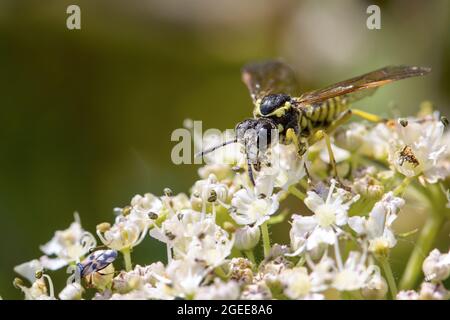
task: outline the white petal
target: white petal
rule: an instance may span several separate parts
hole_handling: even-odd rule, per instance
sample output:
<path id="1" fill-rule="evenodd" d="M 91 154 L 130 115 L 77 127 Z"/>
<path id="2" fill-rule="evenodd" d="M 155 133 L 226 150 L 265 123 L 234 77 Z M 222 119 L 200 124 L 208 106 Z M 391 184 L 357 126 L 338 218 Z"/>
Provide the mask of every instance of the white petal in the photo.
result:
<path id="1" fill-rule="evenodd" d="M 327 244 L 333 245 L 335 243 L 336 237 L 336 236 L 331 228 L 326 229 L 318 227 L 314 229 L 314 230 L 308 238 L 307 241 L 307 250 L 309 251 L 324 243 Z"/>
<path id="2" fill-rule="evenodd" d="M 67 265 L 68 263 L 66 260 L 58 258 L 50 258 L 46 256 L 42 256 L 40 259 L 40 262 L 45 269 L 53 270 L 57 270 Z"/>
<path id="3" fill-rule="evenodd" d="M 372 210 L 369 215 L 369 218 L 367 223 L 367 227 L 369 235 L 373 238 L 381 236 L 383 233 L 384 228 L 385 224 L 385 217 L 386 213 L 383 205 L 380 201 L 374 205 L 374 206 Z"/>
<path id="4" fill-rule="evenodd" d="M 23 277 L 30 281 L 30 283 L 34 283 L 36 279 L 35 275 L 38 270 L 39 272 L 43 268 L 39 260 L 35 259 L 28 262 L 23 263 L 14 267 L 14 271 Z"/>
<path id="5" fill-rule="evenodd" d="M 296 234 L 302 236 L 308 232 L 312 231 L 317 225 L 317 224 L 316 220 L 314 216 L 309 216 L 293 215 L 293 225 L 292 227 Z"/>
<path id="6" fill-rule="evenodd" d="M 309 191 L 307 194 L 307 196 L 304 201 L 305 204 L 311 211 L 315 212 L 319 206 L 324 204 L 325 203 L 324 201 L 317 193 Z"/>
<path id="7" fill-rule="evenodd" d="M 354 216 L 355 217 L 350 217 L 348 221 L 348 224 L 352 230 L 353 229 L 357 234 L 365 234 L 366 232 L 366 220 L 364 217 Z"/>

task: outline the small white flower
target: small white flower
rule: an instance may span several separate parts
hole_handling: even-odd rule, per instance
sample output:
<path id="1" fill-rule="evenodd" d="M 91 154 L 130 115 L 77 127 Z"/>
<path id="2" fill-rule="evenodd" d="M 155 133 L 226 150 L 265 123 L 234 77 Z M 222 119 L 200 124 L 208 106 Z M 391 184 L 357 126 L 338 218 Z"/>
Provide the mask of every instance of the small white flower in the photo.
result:
<path id="1" fill-rule="evenodd" d="M 423 180 L 429 183 L 435 183 L 439 180 L 445 178 L 446 170 L 440 165 L 440 161 L 445 157 L 445 152 L 448 147 L 443 139 L 444 125 L 435 115 L 432 119 L 425 118 L 418 121 L 411 120 L 405 128 L 397 123 L 398 138 L 390 139 L 389 156 L 389 160 L 398 172 L 408 177 L 422 176 Z"/>
<path id="2" fill-rule="evenodd" d="M 331 284 L 335 275 L 337 269 L 336 268 L 335 261 L 329 257 L 325 253 L 317 264 L 310 260 L 309 255 L 306 255 L 306 260 L 307 258 L 308 265 L 312 271 L 310 275 L 313 286 L 318 291 L 323 291 L 327 289 Z"/>
<path id="3" fill-rule="evenodd" d="M 246 300 L 267 300 L 272 299 L 272 294 L 270 290 L 264 281 L 259 281 L 259 282 L 252 284 L 246 286 L 243 291 L 241 297 L 241 299 Z"/>
<path id="4" fill-rule="evenodd" d="M 305 162 L 307 158 L 307 153 L 300 158 L 298 154 L 297 148 L 294 144 L 290 144 L 286 145 L 278 143 L 273 148 L 272 153 L 273 157 L 279 157 L 271 162 L 271 170 L 270 170 L 275 177 L 274 185 L 286 191 L 290 186 L 299 182 L 306 174 L 305 169 Z"/>
<path id="5" fill-rule="evenodd" d="M 342 232 L 341 227 L 347 223 L 347 213 L 351 205 L 359 198 L 358 196 L 348 199 L 348 192 L 342 189 L 336 189 L 334 180 L 333 179 L 328 194 L 325 200 L 316 193 L 310 191 L 304 202 L 309 209 L 314 212 L 314 216 L 309 216 L 293 215 L 293 219 L 292 228 L 290 233 L 291 239 L 291 246 L 294 251 L 293 255 L 297 255 L 301 253 L 305 250 L 312 250 L 323 244 L 331 245 L 335 244 L 338 235 Z"/>
<path id="6" fill-rule="evenodd" d="M 450 296 L 450 292 L 446 289 L 442 283 L 434 283 L 424 282 L 421 286 L 419 294 L 419 299 L 422 300 L 448 300 Z"/>
<path id="7" fill-rule="evenodd" d="M 251 226 L 247 225 L 243 227 L 236 230 L 235 235 L 235 245 L 236 249 L 241 250 L 250 250 L 254 248 L 259 242 L 261 233 L 259 227 L 257 226 Z"/>
<path id="8" fill-rule="evenodd" d="M 203 180 L 198 180 L 194 185 L 192 189 L 191 203 L 196 207 L 201 207 L 202 215 L 204 217 L 206 213 L 208 204 L 223 203 L 227 202 L 228 192 L 228 188 L 226 184 L 218 182 L 216 177 L 213 173 L 208 178 Z M 213 209 L 213 215 L 215 215 L 215 209 Z M 196 202 L 199 205 L 195 206 Z"/>
<path id="9" fill-rule="evenodd" d="M 361 255 L 359 252 L 351 251 L 342 269 L 339 269 L 336 273 L 333 280 L 332 285 L 334 288 L 340 291 L 352 291 L 360 289 L 367 286 L 368 282 L 372 279 L 374 273 L 379 273 L 377 266 L 373 265 L 366 267 L 365 262 L 365 254 Z"/>
<path id="10" fill-rule="evenodd" d="M 227 282 L 224 282 L 217 278 L 215 278 L 214 283 L 211 285 L 204 287 L 200 287 L 197 291 L 195 295 L 195 299 L 200 300 L 235 300 L 239 298 L 240 292 L 240 287 L 237 282 L 232 280 Z"/>
<path id="11" fill-rule="evenodd" d="M 53 295 L 47 288 L 44 278 L 40 278 L 42 279 L 37 279 L 32 283 L 31 287 L 27 287 L 17 281 L 15 281 L 15 286 L 20 289 L 21 289 L 25 296 L 25 300 L 53 300 L 55 299 Z"/>
<path id="12" fill-rule="evenodd" d="M 300 267 L 296 267 L 291 269 L 285 269 L 281 274 L 279 278 L 284 287 L 284 291 L 285 295 L 291 299 L 299 299 L 312 300 L 323 299 L 322 295 L 315 294 L 316 290 L 313 285 L 314 284 L 307 272 L 306 268 Z"/>
<path id="13" fill-rule="evenodd" d="M 368 135 L 368 131 L 366 125 L 357 122 L 353 122 L 344 130 L 336 132 L 336 142 L 342 147 L 353 152 L 357 151 L 364 143 L 364 138 Z"/>
<path id="14" fill-rule="evenodd" d="M 442 254 L 437 249 L 433 249 L 424 261 L 422 266 L 423 272 L 427 281 L 442 281 L 446 279 L 450 276 L 450 253 Z"/>
<path id="15" fill-rule="evenodd" d="M 176 215 L 171 216 L 162 223 L 161 227 L 154 226 L 154 228 L 150 230 L 150 236 L 176 249 L 176 252 L 186 253 L 187 249 L 193 238 L 199 235 L 203 232 L 209 233 L 208 229 L 213 227 L 210 217 L 206 217 L 202 223 L 201 213 L 190 209 L 184 209 L 179 211 Z"/>
<path id="16" fill-rule="evenodd" d="M 118 274 L 113 280 L 113 286 L 114 290 L 122 294 L 135 290 L 141 289 L 144 285 L 148 284 L 152 286 L 156 286 L 162 280 L 163 283 L 169 281 L 165 279 L 165 269 L 164 265 L 160 262 L 156 262 L 147 266 L 136 265 L 133 270 L 127 272 L 123 271 Z"/>
<path id="17" fill-rule="evenodd" d="M 146 193 L 144 196 L 138 195 L 134 196 L 131 201 L 132 210 L 131 215 L 135 215 L 137 219 L 137 216 L 144 220 L 143 223 L 146 223 L 149 217 L 153 219 L 160 216 L 163 209 L 163 203 L 159 197 L 157 197 L 150 193 Z"/>
<path id="18" fill-rule="evenodd" d="M 93 235 L 83 230 L 79 216 L 76 212 L 74 215 L 75 222 L 72 223 L 68 229 L 60 231 L 56 231 L 54 237 L 49 242 L 39 247 L 46 255 L 41 258 L 40 261 L 44 268 L 52 270 L 56 270 L 61 268 L 72 262 L 76 262 L 80 260 L 80 258 L 86 255 L 90 249 L 96 246 L 96 241 Z M 55 256 L 54 258 L 46 257 L 48 256 Z"/>
<path id="19" fill-rule="evenodd" d="M 396 297 L 397 300 L 419 300 L 419 295 L 416 291 L 412 290 L 405 290 L 398 292 L 398 293 Z"/>
<path id="20" fill-rule="evenodd" d="M 53 283 L 51 277 L 41 271 L 36 272 L 35 277 L 32 282 L 31 287 L 26 287 L 20 278 L 16 278 L 13 283 L 15 287 L 20 289 L 24 294 L 26 300 L 55 300 Z M 33 262 L 27 266 L 23 265 L 22 268 L 25 269 L 29 267 L 33 267 Z M 47 281 L 47 285 L 46 283 L 45 279 Z"/>
<path id="21" fill-rule="evenodd" d="M 279 204 L 277 195 L 272 195 L 273 189 L 273 182 L 274 184 L 273 176 L 265 175 L 260 175 L 256 180 L 254 189 L 244 188 L 235 193 L 232 200 L 232 206 L 230 209 L 230 215 L 239 225 L 254 225 L 259 226 L 269 219 L 271 215 L 275 213 L 278 210 Z"/>
<path id="22" fill-rule="evenodd" d="M 71 283 L 66 286 L 59 294 L 59 298 L 62 300 L 81 300 L 84 289 L 80 284 L 75 282 L 76 283 Z"/>
<path id="23" fill-rule="evenodd" d="M 377 299 L 383 299 L 386 295 L 388 291 L 388 286 L 386 281 L 380 274 L 375 272 L 370 277 L 365 286 L 363 287 L 361 292 L 364 298 L 372 300 Z"/>
<path id="24" fill-rule="evenodd" d="M 199 288 L 204 278 L 209 271 L 209 269 L 206 269 L 200 264 L 188 259 L 184 259 L 182 260 L 172 260 L 169 264 L 166 269 L 167 277 L 170 281 L 166 289 L 172 296 L 177 297 L 181 297 L 186 298 L 193 297 Z"/>
<path id="25" fill-rule="evenodd" d="M 385 160 L 388 158 L 389 150 L 389 142 L 392 138 L 394 132 L 384 123 L 379 123 L 373 128 L 368 132 L 368 134 L 363 136 L 364 142 L 360 148 L 360 152 L 362 153 L 380 160 Z"/>
<path id="26" fill-rule="evenodd" d="M 230 239 L 228 237 L 228 233 L 218 226 L 213 224 L 211 233 L 201 233 L 192 239 L 187 249 L 186 258 L 195 261 L 203 262 L 210 267 L 215 267 L 220 266 L 231 253 L 234 242 L 234 238 Z"/>
<path id="27" fill-rule="evenodd" d="M 142 229 L 141 221 L 129 219 L 126 217 L 122 219 L 118 219 L 114 225 L 110 228 L 106 230 L 102 230 L 101 228 L 97 228 L 97 235 L 104 245 L 112 249 L 119 251 L 126 249 L 132 248 L 140 244 L 145 237 L 148 227 L 146 226 Z"/>
<path id="28" fill-rule="evenodd" d="M 349 218 L 348 224 L 358 235 L 366 235 L 369 242 L 369 251 L 376 253 L 382 253 L 396 245 L 396 241 L 395 236 L 391 228 L 391 226 L 397 217 L 398 212 L 405 202 L 403 199 L 394 196 L 391 191 L 383 196 L 382 200 L 376 203 L 370 213 L 368 218 L 356 216 Z"/>
<path id="29" fill-rule="evenodd" d="M 35 259 L 28 262 L 23 263 L 14 267 L 14 271 L 20 275 L 21 276 L 25 278 L 31 283 L 35 282 L 36 278 L 36 272 L 43 270 L 43 267 L 40 261 L 36 259 Z"/>

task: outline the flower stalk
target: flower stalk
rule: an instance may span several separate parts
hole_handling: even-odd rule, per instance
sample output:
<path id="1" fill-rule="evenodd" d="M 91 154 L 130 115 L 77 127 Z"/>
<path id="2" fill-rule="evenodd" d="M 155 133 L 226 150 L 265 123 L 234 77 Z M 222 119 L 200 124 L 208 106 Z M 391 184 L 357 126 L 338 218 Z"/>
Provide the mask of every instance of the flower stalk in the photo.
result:
<path id="1" fill-rule="evenodd" d="M 391 295 L 392 299 L 395 300 L 397 295 L 398 291 L 395 279 L 389 262 L 387 257 L 382 257 L 384 258 L 379 258 L 379 261 L 384 271 Z"/>
<path id="2" fill-rule="evenodd" d="M 124 258 L 125 269 L 127 272 L 132 270 L 131 253 L 131 251 L 129 247 L 128 247 L 121 249 L 121 252 Z"/>
<path id="3" fill-rule="evenodd" d="M 270 243 L 270 239 L 267 222 L 266 222 L 261 225 L 261 230 L 263 242 L 264 257 L 266 258 L 269 256 L 271 247 Z"/>
<path id="4" fill-rule="evenodd" d="M 446 216 L 450 211 L 446 206 L 445 196 L 439 188 L 435 185 L 429 185 L 425 188 L 420 189 L 427 195 L 429 202 L 431 211 L 420 233 L 415 246 L 410 256 L 408 261 L 400 283 L 400 288 L 403 290 L 412 289 L 417 285 L 421 272 L 422 264 L 426 255 L 430 252 L 443 225 L 446 220 Z"/>

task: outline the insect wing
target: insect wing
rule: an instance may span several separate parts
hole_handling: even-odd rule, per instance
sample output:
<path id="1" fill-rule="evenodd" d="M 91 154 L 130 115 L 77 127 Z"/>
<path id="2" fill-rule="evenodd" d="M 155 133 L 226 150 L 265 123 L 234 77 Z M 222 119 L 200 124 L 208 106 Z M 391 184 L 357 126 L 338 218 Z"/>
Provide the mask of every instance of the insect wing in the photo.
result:
<path id="1" fill-rule="evenodd" d="M 101 270 L 105 268 L 114 261 L 117 257 L 117 251 L 113 250 L 100 250 L 94 252 L 87 257 L 81 264 L 81 277 L 86 276 Z"/>
<path id="2" fill-rule="evenodd" d="M 97 259 L 98 262 L 105 265 L 105 267 L 113 262 L 117 257 L 117 251 L 115 250 L 104 250 L 103 252 Z"/>
<path id="3" fill-rule="evenodd" d="M 319 102 L 338 96 L 346 94 L 351 98 L 354 96 L 354 101 L 367 95 L 358 91 L 368 89 L 374 89 L 385 84 L 395 81 L 407 78 L 424 75 L 430 72 L 430 68 L 410 66 L 389 66 L 384 68 L 373 71 L 335 84 L 322 89 L 306 93 L 301 96 L 298 101 L 301 103 L 314 103 Z M 373 93 L 373 90 L 367 94 Z"/>
<path id="4" fill-rule="evenodd" d="M 242 81 L 244 82 L 248 89 L 254 102 L 258 99 L 266 95 L 271 94 L 283 93 L 284 94 L 295 95 L 298 91 L 298 85 L 295 74 L 291 68 L 283 62 L 278 60 L 271 60 L 267 61 L 259 62 L 245 65 L 242 70 Z"/>

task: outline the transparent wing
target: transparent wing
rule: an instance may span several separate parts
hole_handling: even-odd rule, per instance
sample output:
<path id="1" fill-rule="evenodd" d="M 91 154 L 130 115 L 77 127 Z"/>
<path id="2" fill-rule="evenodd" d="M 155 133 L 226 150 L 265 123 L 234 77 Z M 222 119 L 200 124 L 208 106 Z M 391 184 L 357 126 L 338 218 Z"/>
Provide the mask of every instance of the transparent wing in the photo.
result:
<path id="1" fill-rule="evenodd" d="M 269 61 L 264 61 L 245 65 L 242 70 L 242 79 L 249 91 L 253 100 L 254 101 L 268 94 L 273 94 L 282 93 L 292 95 L 298 94 L 298 84 L 293 70 L 285 63 L 279 60 L 267 60 Z"/>
<path id="2" fill-rule="evenodd" d="M 407 78 L 418 76 L 422 76 L 430 72 L 430 68 L 410 66 L 390 66 L 376 70 L 372 72 L 340 82 L 322 89 L 306 93 L 301 96 L 298 101 L 301 103 L 314 103 L 323 101 L 337 96 L 346 95 L 352 100 L 357 100 L 373 93 L 376 88 L 391 82 Z M 373 89 L 366 92 L 359 92 L 366 89 Z"/>

